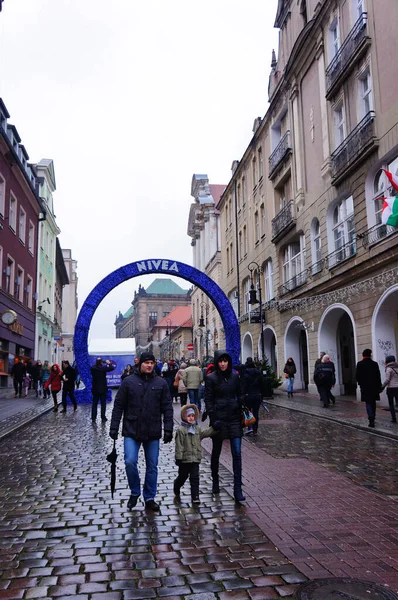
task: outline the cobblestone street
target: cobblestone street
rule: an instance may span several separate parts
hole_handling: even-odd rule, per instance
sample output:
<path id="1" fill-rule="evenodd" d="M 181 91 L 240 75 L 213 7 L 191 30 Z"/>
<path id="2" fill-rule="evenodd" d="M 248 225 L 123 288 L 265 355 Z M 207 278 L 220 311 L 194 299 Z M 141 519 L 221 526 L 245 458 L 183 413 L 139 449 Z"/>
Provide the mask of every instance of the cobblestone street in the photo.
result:
<path id="1" fill-rule="evenodd" d="M 229 447 L 223 449 L 222 488 L 220 498 L 212 498 L 208 455 L 204 458 L 201 470 L 201 506 L 194 509 L 190 505 L 189 488 L 185 486 L 181 504 L 173 502 L 172 481 L 175 474 L 174 445 L 162 446 L 158 499 L 161 504 L 161 514 L 145 512 L 141 499 L 134 511 L 127 511 L 126 504 L 129 494 L 124 470 L 122 440 L 118 439 L 117 485 L 113 501 L 109 489 L 109 463 L 104 459 L 112 446 L 107 426 L 91 426 L 89 405 L 83 405 L 65 415 L 49 412 L 1 440 L 0 504 L 1 516 L 0 598 L 67 598 L 117 600 L 161 597 L 203 600 L 292 598 L 300 582 L 319 577 L 356 577 L 387 585 L 396 593 L 398 585 L 397 503 L 393 497 L 397 487 L 394 472 L 397 441 L 271 406 L 268 418 L 263 412 L 259 435 L 243 442 L 244 485 L 247 501 L 241 508 L 233 502 Z M 212 443 L 205 439 L 204 446 L 208 450 Z M 368 454 L 374 461 L 361 461 Z M 175 404 L 175 418 L 180 414 Z"/>

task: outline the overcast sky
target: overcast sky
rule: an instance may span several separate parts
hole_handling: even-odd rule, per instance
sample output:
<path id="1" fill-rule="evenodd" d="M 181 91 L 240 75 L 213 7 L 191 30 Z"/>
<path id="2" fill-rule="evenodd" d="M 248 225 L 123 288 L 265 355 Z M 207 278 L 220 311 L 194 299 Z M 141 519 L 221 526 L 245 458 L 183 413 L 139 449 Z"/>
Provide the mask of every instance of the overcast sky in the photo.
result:
<path id="1" fill-rule="evenodd" d="M 272 48 L 277 51 L 278 31 L 273 28 L 278 0 L 167 0 L 5 0 L 0 18 L 0 93 L 33 163 L 47 157 L 54 160 L 57 189 L 54 195 L 55 209 L 62 248 L 72 248 L 73 257 L 78 261 L 79 307 L 97 283 L 110 272 L 127 263 L 146 258 L 168 258 L 192 264 L 192 250 L 187 232 L 191 181 L 193 173 L 207 173 L 211 183 L 226 184 L 230 178 L 232 161 L 241 157 L 251 138 L 254 118 L 265 115 Z M 154 277 L 134 278 L 115 289 L 101 304 L 92 322 L 91 337 L 114 337 L 114 319 L 119 310 L 126 312 L 139 283 L 147 287 Z M 179 285 L 188 290 L 190 283 L 178 278 Z"/>

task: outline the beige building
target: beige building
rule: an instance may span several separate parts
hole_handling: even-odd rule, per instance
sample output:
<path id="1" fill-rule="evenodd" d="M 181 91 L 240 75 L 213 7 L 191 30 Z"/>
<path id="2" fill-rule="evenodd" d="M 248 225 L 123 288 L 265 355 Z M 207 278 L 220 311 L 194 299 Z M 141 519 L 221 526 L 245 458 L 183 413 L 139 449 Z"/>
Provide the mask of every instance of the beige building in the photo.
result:
<path id="1" fill-rule="evenodd" d="M 220 286 L 221 280 L 221 237 L 219 212 L 216 208 L 222 193 L 225 189 L 225 185 L 209 184 L 208 175 L 194 174 L 192 179 L 191 196 L 195 199 L 190 208 L 188 224 L 188 234 L 191 238 L 191 243 L 193 250 L 193 266 L 207 275 Z M 208 356 L 214 356 L 214 351 L 225 346 L 225 339 L 223 325 L 218 312 L 208 297 L 199 288 L 194 287 L 192 296 L 193 356 L 201 361 Z M 235 302 L 236 298 L 230 299 Z"/>
<path id="2" fill-rule="evenodd" d="M 62 332 L 61 336 L 62 340 L 62 360 L 67 360 L 72 364 L 74 360 L 74 356 L 73 337 L 77 318 L 78 306 L 78 286 L 77 261 L 72 258 L 72 250 L 68 249 L 62 249 L 62 254 L 69 284 L 64 286 L 62 290 L 62 321 L 61 326 Z"/>
<path id="3" fill-rule="evenodd" d="M 370 347 L 382 371 L 386 354 L 397 354 L 398 334 L 398 229 L 382 223 L 383 196 L 397 195 L 382 169 L 398 174 L 398 64 L 388 58 L 398 56 L 398 40 L 392 23 L 398 22 L 398 3 L 394 0 L 289 0 L 279 0 L 275 24 L 280 30 L 278 58 L 273 54 L 269 84 L 269 107 L 264 118 L 255 118 L 252 138 L 240 161 L 234 161 L 232 177 L 218 204 L 221 222 L 222 287 L 230 298 L 238 294 L 243 360 L 248 356 L 261 356 L 263 343 L 265 354 L 280 375 L 287 357 L 293 357 L 297 367 L 295 387 L 316 391 L 312 379 L 314 363 L 320 351 L 326 351 L 335 363 L 338 394 L 355 394 L 355 366 L 364 348 Z M 264 323 L 262 340 L 259 307 L 249 303 L 251 286 L 258 296 L 261 288 Z"/>

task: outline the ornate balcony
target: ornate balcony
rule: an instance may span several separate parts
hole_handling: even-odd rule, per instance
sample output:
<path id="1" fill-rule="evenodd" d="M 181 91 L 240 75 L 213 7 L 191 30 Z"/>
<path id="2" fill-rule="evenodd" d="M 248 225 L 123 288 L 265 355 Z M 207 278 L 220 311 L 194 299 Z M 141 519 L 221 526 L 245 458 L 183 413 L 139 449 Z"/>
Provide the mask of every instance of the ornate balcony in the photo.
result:
<path id="1" fill-rule="evenodd" d="M 374 123 L 375 115 L 374 111 L 370 111 L 365 116 L 338 147 L 331 155 L 332 171 L 332 185 L 337 185 L 341 179 L 356 167 L 378 146 L 378 141 L 375 135 L 375 125 Z"/>
<path id="2" fill-rule="evenodd" d="M 303 285 L 307 282 L 308 276 L 308 270 L 306 269 L 300 273 L 299 273 L 289 280 L 279 286 L 279 296 L 282 296 L 299 287 Z"/>
<path id="3" fill-rule="evenodd" d="M 283 160 L 292 150 L 290 136 L 290 131 L 288 130 L 284 135 L 269 158 L 269 179 L 273 179 L 281 165 Z"/>
<path id="4" fill-rule="evenodd" d="M 359 236 L 362 240 L 362 244 L 364 248 L 366 248 L 386 238 L 395 233 L 398 233 L 398 228 L 394 227 L 390 225 L 379 224 L 369 229 Z"/>
<path id="5" fill-rule="evenodd" d="M 328 269 L 334 268 L 335 267 L 342 262 L 356 255 L 356 238 L 350 242 L 346 244 L 329 254 L 326 258 L 326 265 Z"/>
<path id="6" fill-rule="evenodd" d="M 371 40 L 367 35 L 367 13 L 362 13 L 351 30 L 344 42 L 326 70 L 326 97 L 328 100 L 333 96 L 340 86 L 342 82 L 349 73 L 356 63 L 361 54 L 365 51 Z"/>
<path id="7" fill-rule="evenodd" d="M 290 200 L 282 209 L 272 220 L 272 242 L 276 242 L 283 235 L 295 225 L 296 219 L 295 221 L 293 210 L 294 210 L 293 201 L 294 200 Z"/>

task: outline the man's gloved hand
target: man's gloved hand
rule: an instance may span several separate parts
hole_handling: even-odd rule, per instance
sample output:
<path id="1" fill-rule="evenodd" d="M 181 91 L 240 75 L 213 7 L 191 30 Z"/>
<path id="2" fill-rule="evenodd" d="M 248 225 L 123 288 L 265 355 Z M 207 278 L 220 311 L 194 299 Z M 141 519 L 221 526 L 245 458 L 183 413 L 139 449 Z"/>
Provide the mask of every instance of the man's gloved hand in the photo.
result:
<path id="1" fill-rule="evenodd" d="M 182 460 L 180 459 L 176 459 L 175 462 L 176 465 L 179 466 L 182 464 Z"/>
<path id="2" fill-rule="evenodd" d="M 163 442 L 166 444 L 171 442 L 173 438 L 173 435 L 171 431 L 165 431 L 164 434 L 163 438 Z"/>
<path id="3" fill-rule="evenodd" d="M 213 426 L 213 430 L 214 429 L 217 431 L 221 430 L 222 426 L 222 425 L 221 421 L 217 420 L 216 420 L 212 426 Z"/>
<path id="4" fill-rule="evenodd" d="M 208 414 L 207 416 L 207 412 L 206 410 L 204 411 L 203 412 L 201 419 L 202 422 L 206 421 Z"/>
<path id="5" fill-rule="evenodd" d="M 109 433 L 109 435 L 113 440 L 117 440 L 118 436 L 118 431 L 111 430 Z"/>

